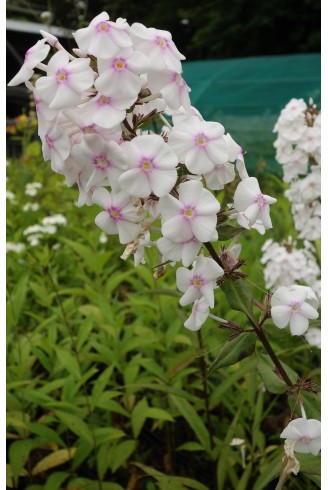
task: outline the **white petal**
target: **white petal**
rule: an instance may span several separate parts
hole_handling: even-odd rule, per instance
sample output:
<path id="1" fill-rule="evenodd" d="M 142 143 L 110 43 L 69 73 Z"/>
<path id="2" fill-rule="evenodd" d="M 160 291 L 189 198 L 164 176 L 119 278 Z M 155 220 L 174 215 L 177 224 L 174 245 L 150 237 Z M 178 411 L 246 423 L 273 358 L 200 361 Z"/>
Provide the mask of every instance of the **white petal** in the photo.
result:
<path id="1" fill-rule="evenodd" d="M 133 196 L 140 197 L 146 197 L 150 195 L 151 189 L 149 181 L 147 177 L 142 170 L 136 168 L 127 171 L 123 173 L 119 179 L 119 186 L 129 194 Z"/>
<path id="2" fill-rule="evenodd" d="M 154 169 L 149 175 L 149 180 L 150 186 L 153 192 L 156 196 L 160 197 L 164 196 L 169 193 L 174 186 L 176 182 L 177 178 L 177 171 L 173 169 L 171 170 L 158 170 Z"/>
<path id="3" fill-rule="evenodd" d="M 192 286 L 190 286 L 186 291 L 184 295 L 181 298 L 179 302 L 182 306 L 185 306 L 193 302 L 201 297 L 201 293 L 197 289 Z"/>
<path id="4" fill-rule="evenodd" d="M 289 307 L 286 305 L 280 305 L 276 306 L 271 307 L 271 314 L 273 322 L 278 328 L 285 328 L 288 324 L 290 321 L 292 314 Z"/>
<path id="5" fill-rule="evenodd" d="M 190 280 L 192 276 L 192 271 L 183 267 L 181 267 L 177 269 L 176 274 L 176 280 L 179 291 L 184 292 L 187 290 L 190 285 Z"/>
<path id="6" fill-rule="evenodd" d="M 100 228 L 107 233 L 111 235 L 116 234 L 118 233 L 117 226 L 114 220 L 111 219 L 109 213 L 106 211 L 102 211 L 96 216 L 95 221 L 96 225 Z"/>
<path id="7" fill-rule="evenodd" d="M 191 228 L 193 233 L 197 239 L 203 243 L 210 241 L 215 230 L 217 222 L 216 214 L 212 216 L 204 216 L 196 217 L 191 223 Z"/>
<path id="8" fill-rule="evenodd" d="M 291 317 L 290 322 L 290 330 L 292 335 L 303 335 L 306 331 L 308 328 L 309 324 L 309 320 L 305 317 L 300 314 L 295 314 Z"/>
<path id="9" fill-rule="evenodd" d="M 312 306 L 305 302 L 306 303 L 303 303 L 300 309 L 302 315 L 309 319 L 313 320 L 318 318 L 319 314 L 318 313 Z"/>
<path id="10" fill-rule="evenodd" d="M 92 202 L 104 208 L 104 209 L 108 209 L 111 205 L 112 203 L 112 199 L 111 195 L 108 191 L 107 189 L 100 187 L 102 188 L 97 188 L 93 193 L 92 198 Z"/>
<path id="11" fill-rule="evenodd" d="M 182 216 L 178 215 L 171 218 L 164 222 L 162 228 L 162 234 L 167 238 L 175 242 L 180 243 L 185 242 L 192 239 L 194 234 L 193 233 L 189 221 L 184 220 Z"/>

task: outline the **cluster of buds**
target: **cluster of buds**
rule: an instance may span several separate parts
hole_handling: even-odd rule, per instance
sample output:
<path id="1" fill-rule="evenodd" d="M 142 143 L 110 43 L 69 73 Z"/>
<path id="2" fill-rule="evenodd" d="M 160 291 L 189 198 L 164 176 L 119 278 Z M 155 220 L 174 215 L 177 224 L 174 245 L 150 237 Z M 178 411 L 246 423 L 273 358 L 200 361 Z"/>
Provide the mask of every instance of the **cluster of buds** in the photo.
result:
<path id="1" fill-rule="evenodd" d="M 268 206 L 277 200 L 262 194 L 257 179 L 247 175 L 241 148 L 218 122 L 205 121 L 199 112 L 191 106 L 189 95 L 190 89 L 181 75 L 183 55 L 178 51 L 169 32 L 146 27 L 138 22 L 130 26 L 125 19 L 109 20 L 108 13 L 104 12 L 93 19 L 88 27 L 79 29 L 73 34 L 78 46 L 72 54 L 66 51 L 55 37 L 41 30 L 43 38 L 27 51 L 22 68 L 9 84 L 13 86 L 23 82 L 33 92 L 38 120 L 38 133 L 41 139 L 44 159 L 50 160 L 52 170 L 65 176 L 67 185 L 77 184 L 79 189 L 78 206 L 94 204 L 104 209 L 96 216 L 96 223 L 106 234 L 118 236 L 120 243 L 126 245 L 122 259 L 134 255 L 135 265 L 145 262 L 145 247 L 156 247 L 160 264 L 182 262 L 183 267 L 177 269 L 177 288 L 184 293 L 180 301 L 183 306 L 193 303 L 193 316 L 184 324 L 191 329 L 200 328 L 210 308 L 214 308 L 214 291 L 225 271 L 213 258 L 205 256 L 205 245 L 220 240 L 217 229 L 220 204 L 214 193 L 236 178 L 236 169 L 240 181 L 236 189 L 233 201 L 227 211 L 227 219 L 235 220 L 245 229 L 254 228 L 262 232 L 272 227 Z M 36 68 L 42 72 L 34 86 L 30 81 Z"/>
<path id="2" fill-rule="evenodd" d="M 274 145 L 276 149 L 276 159 L 283 167 L 284 181 L 291 184 L 290 189 L 286 190 L 286 195 L 292 204 L 292 212 L 296 228 L 301 239 L 315 240 L 321 236 L 321 220 L 320 197 L 321 176 L 320 172 L 321 156 L 321 115 L 312 100 L 307 105 L 303 99 L 292 99 L 282 111 L 273 131 L 279 133 Z"/>

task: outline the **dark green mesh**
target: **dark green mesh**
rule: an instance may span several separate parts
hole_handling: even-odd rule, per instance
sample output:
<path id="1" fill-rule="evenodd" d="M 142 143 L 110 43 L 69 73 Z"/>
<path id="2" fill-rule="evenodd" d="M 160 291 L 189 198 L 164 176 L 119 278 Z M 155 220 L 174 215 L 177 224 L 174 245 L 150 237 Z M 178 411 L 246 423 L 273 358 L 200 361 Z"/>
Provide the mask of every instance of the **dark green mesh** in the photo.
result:
<path id="1" fill-rule="evenodd" d="M 275 162 L 275 151 L 272 145 L 276 137 L 272 130 L 281 110 L 293 98 L 303 98 L 307 103 L 310 96 L 320 108 L 320 54 L 310 54 L 308 55 L 296 55 L 243 58 L 239 59 L 187 62 L 183 63 L 183 76 L 192 90 L 190 94 L 192 105 L 198 109 L 206 120 L 217 121 L 221 122 L 234 139 L 247 151 L 246 163 L 252 174 L 261 167 L 263 162 L 267 163 L 267 168 L 281 175 L 281 166 Z"/>

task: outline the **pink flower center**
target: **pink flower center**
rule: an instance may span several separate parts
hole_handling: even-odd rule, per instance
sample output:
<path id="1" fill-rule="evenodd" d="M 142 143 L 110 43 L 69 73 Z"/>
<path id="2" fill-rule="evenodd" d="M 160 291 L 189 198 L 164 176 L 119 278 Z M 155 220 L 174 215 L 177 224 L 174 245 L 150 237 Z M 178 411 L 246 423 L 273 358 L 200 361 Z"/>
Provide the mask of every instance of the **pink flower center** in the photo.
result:
<path id="1" fill-rule="evenodd" d="M 115 206 L 111 206 L 108 210 L 108 212 L 111 218 L 116 222 L 120 221 L 122 218 L 121 211 L 120 213 L 121 209 Z"/>
<path id="2" fill-rule="evenodd" d="M 105 155 L 101 154 L 100 155 L 96 155 L 93 160 L 93 164 L 95 165 L 97 169 L 104 170 L 109 167 L 110 167 L 110 162 L 106 157 Z"/>
<path id="3" fill-rule="evenodd" d="M 58 83 L 62 83 L 66 82 L 68 77 L 68 73 L 67 70 L 63 69 L 58 69 L 56 73 L 56 79 Z"/>
<path id="4" fill-rule="evenodd" d="M 308 436 L 303 436 L 297 440 L 299 441 L 297 442 L 303 443 L 301 444 L 306 444 L 310 442 L 311 440 L 312 439 Z"/>
<path id="5" fill-rule="evenodd" d="M 196 211 L 194 206 L 190 205 L 186 205 L 182 210 L 181 212 L 183 216 L 184 219 L 190 221 L 196 216 Z"/>
<path id="6" fill-rule="evenodd" d="M 260 193 L 256 196 L 255 203 L 262 209 L 264 209 L 267 205 L 267 203 L 265 197 Z"/>
<path id="7" fill-rule="evenodd" d="M 299 313 L 299 311 L 301 307 L 301 303 L 296 301 L 290 302 L 288 306 L 290 307 L 292 313 L 295 314 Z"/>
<path id="8" fill-rule="evenodd" d="M 195 138 L 195 142 L 198 147 L 203 147 L 207 145 L 208 139 L 204 133 L 198 133 Z"/>
<path id="9" fill-rule="evenodd" d="M 108 107 L 111 103 L 111 98 L 103 95 L 101 95 L 97 101 L 98 106 L 102 107 L 108 105 Z"/>
<path id="10" fill-rule="evenodd" d="M 155 38 L 155 44 L 161 48 L 165 49 L 166 48 L 168 47 L 169 43 L 167 39 L 158 36 L 158 37 Z"/>
<path id="11" fill-rule="evenodd" d="M 199 275 L 195 275 L 191 278 L 190 285 L 197 289 L 200 289 L 205 283 L 204 279 Z"/>
<path id="12" fill-rule="evenodd" d="M 96 133 L 95 126 L 95 124 L 91 124 L 91 125 L 83 127 L 82 130 L 84 134 L 92 134 Z"/>
<path id="13" fill-rule="evenodd" d="M 116 58 L 113 62 L 113 68 L 117 71 L 124 71 L 127 67 L 126 59 L 124 58 Z"/>
<path id="14" fill-rule="evenodd" d="M 140 168 L 146 173 L 150 173 L 152 170 L 154 166 L 153 159 L 148 157 L 143 157 L 140 162 L 139 165 Z"/>
<path id="15" fill-rule="evenodd" d="M 97 32 L 101 33 L 105 33 L 109 31 L 110 30 L 110 26 L 107 21 L 102 21 L 96 25 L 96 28 Z"/>

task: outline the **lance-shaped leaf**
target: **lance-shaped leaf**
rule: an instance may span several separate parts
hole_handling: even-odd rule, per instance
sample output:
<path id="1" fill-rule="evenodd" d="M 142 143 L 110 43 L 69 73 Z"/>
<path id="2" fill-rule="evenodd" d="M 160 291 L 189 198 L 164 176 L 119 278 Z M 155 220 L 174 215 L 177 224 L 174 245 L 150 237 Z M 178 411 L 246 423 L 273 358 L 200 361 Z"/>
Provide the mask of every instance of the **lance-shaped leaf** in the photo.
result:
<path id="1" fill-rule="evenodd" d="M 227 340 L 221 347 L 219 351 L 218 355 L 208 370 L 208 375 L 212 374 L 215 371 L 223 367 L 235 364 L 245 358 L 253 354 L 255 347 L 257 337 L 255 333 L 250 332 L 246 332 L 240 334 L 232 340 Z"/>
<path id="2" fill-rule="evenodd" d="M 274 363 L 268 355 L 262 353 L 258 353 L 258 361 L 257 368 L 259 373 L 266 388 L 272 393 L 279 394 L 287 392 L 288 387 L 283 379 L 279 375 L 276 370 Z M 298 377 L 297 373 L 290 368 L 284 363 L 280 361 L 282 366 L 288 375 L 292 383 L 296 383 Z"/>
<path id="3" fill-rule="evenodd" d="M 253 313 L 252 306 L 252 301 L 254 297 L 253 292 L 253 288 L 251 284 L 245 280 L 240 279 L 236 281 L 229 280 L 225 280 L 221 286 L 221 288 L 225 294 L 228 302 L 232 309 L 240 311 L 246 314 L 247 317 L 253 322 L 257 323 Z"/>

